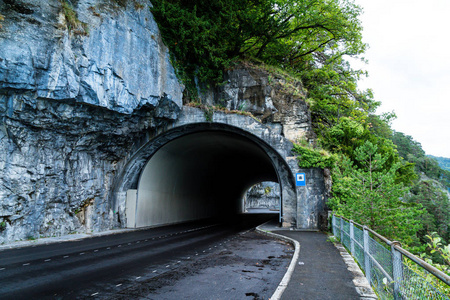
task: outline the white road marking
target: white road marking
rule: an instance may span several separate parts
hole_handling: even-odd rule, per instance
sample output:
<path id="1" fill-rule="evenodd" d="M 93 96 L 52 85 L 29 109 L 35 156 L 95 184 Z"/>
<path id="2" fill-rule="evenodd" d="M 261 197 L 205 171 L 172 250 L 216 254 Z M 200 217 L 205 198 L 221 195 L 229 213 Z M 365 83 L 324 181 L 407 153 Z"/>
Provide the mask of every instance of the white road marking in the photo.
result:
<path id="1" fill-rule="evenodd" d="M 167 265 L 166 268 L 169 268 L 170 266 L 171 265 Z"/>
<path id="2" fill-rule="evenodd" d="M 105 249 L 109 250 L 112 248 L 109 247 Z"/>
<path id="3" fill-rule="evenodd" d="M 92 251 L 94 252 L 98 252 L 100 250 L 95 249 L 97 250 Z"/>
<path id="4" fill-rule="evenodd" d="M 44 260 L 44 262 L 48 262 L 52 260 L 51 259 L 48 259 Z"/>
<path id="5" fill-rule="evenodd" d="M 123 284 L 119 283 L 121 284 L 117 284 L 116 287 L 119 287 Z"/>
<path id="6" fill-rule="evenodd" d="M 29 263 L 24 263 L 23 266 L 27 266 L 31 264 Z"/>
<path id="7" fill-rule="evenodd" d="M 0 271 L 5 270 L 5 268 L 0 268 Z"/>
<path id="8" fill-rule="evenodd" d="M 137 278 L 136 276 L 136 280 L 140 279 L 141 277 L 142 276 L 138 276 Z"/>
<path id="9" fill-rule="evenodd" d="M 67 255 L 65 256 L 62 257 L 64 258 L 68 258 L 70 256 Z"/>
<path id="10" fill-rule="evenodd" d="M 156 273 L 157 271 L 158 270 L 153 270 L 153 273 Z"/>
<path id="11" fill-rule="evenodd" d="M 99 292 L 95 292 L 97 293 L 91 294 L 91 296 L 95 296 L 99 294 Z"/>
<path id="12" fill-rule="evenodd" d="M 80 255 L 84 255 L 86 253 L 83 252 L 81 253 L 78 254 Z"/>

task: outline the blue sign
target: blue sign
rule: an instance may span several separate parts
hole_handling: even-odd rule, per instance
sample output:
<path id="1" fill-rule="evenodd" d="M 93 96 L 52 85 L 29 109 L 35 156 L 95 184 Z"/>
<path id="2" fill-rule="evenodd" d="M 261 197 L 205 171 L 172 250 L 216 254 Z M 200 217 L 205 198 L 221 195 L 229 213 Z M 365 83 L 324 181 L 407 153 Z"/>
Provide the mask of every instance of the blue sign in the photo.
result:
<path id="1" fill-rule="evenodd" d="M 296 186 L 305 186 L 306 184 L 306 178 L 305 173 L 296 173 L 295 178 L 296 176 Z"/>

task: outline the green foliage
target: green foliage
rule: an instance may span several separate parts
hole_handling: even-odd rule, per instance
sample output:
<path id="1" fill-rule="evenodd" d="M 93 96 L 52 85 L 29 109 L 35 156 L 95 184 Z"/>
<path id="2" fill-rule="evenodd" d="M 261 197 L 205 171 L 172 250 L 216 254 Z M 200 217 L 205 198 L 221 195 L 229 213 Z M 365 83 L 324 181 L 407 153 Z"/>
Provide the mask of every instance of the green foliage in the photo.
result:
<path id="1" fill-rule="evenodd" d="M 396 183 L 396 174 L 399 164 L 395 164 L 388 168 L 384 167 L 389 158 L 378 153 L 378 147 L 368 140 L 354 151 L 358 167 L 348 157 L 342 156 L 342 160 L 333 171 L 333 197 L 329 203 L 338 213 L 368 226 L 384 236 L 394 240 L 400 240 L 407 245 L 415 242 L 415 233 L 422 227 L 417 218 L 422 214 L 420 205 L 405 202 L 401 200 L 408 190 L 402 183 Z"/>
<path id="2" fill-rule="evenodd" d="M 361 27 L 358 19 L 361 9 L 351 1 L 325 0 L 297 0 L 293 1 L 279 0 L 215 0 L 209 1 L 193 0 L 154 0 L 152 12 L 160 28 L 164 41 L 171 51 L 179 75 L 187 87 L 189 96 L 195 99 L 197 82 L 195 78 L 201 83 L 219 83 L 222 79 L 222 72 L 232 66 L 232 62 L 238 58 L 251 57 L 259 59 L 266 63 L 271 64 L 300 73 L 306 65 L 314 64 L 315 56 L 326 53 L 329 61 L 341 61 L 342 55 L 356 55 L 364 52 L 365 46 L 361 41 Z M 344 79 L 340 85 L 348 85 Z M 354 81 L 349 88 L 355 89 Z"/>
<path id="3" fill-rule="evenodd" d="M 88 25 L 86 23 L 82 22 L 78 19 L 77 14 L 71 4 L 65 0 L 60 0 L 61 6 L 62 6 L 62 10 L 66 20 L 67 26 L 69 30 L 70 31 L 76 34 L 83 35 L 88 35 L 89 33 Z"/>
<path id="4" fill-rule="evenodd" d="M 433 255 L 433 253 L 438 253 L 440 256 L 442 260 L 442 264 L 448 265 L 446 266 L 447 267 L 440 269 L 450 275 L 450 244 L 444 245 L 442 244 L 443 240 L 436 232 L 432 232 L 431 234 L 425 236 L 427 237 L 429 241 L 426 245 L 432 250 L 430 251 Z"/>
<path id="5" fill-rule="evenodd" d="M 195 1 L 181 0 L 177 1 L 155 0 L 151 10 L 158 24 L 165 43 L 169 48 L 174 57 L 173 61 L 180 77 L 186 85 L 190 97 L 194 98 L 197 94 L 196 79 L 202 83 L 218 83 L 222 81 L 222 71 L 229 66 L 234 56 L 233 49 L 240 48 L 236 44 L 239 39 L 237 30 L 238 22 L 237 15 L 245 12 L 238 10 L 238 1 Z"/>
<path id="6" fill-rule="evenodd" d="M 450 276 L 450 244 L 446 245 L 442 243 L 443 241 L 439 235 L 435 231 L 426 236 L 426 245 L 431 255 L 422 252 L 419 256 L 428 263 L 438 269 Z M 413 271 L 423 277 L 427 283 L 429 283 L 435 287 L 445 295 L 450 295 L 450 286 L 446 284 L 430 273 L 426 271 L 421 267 L 417 264 L 407 259 L 404 259 L 404 263 Z"/>
<path id="7" fill-rule="evenodd" d="M 424 151 L 420 143 L 416 141 L 414 141 L 412 137 L 404 134 L 400 132 L 393 132 L 392 141 L 396 144 L 399 155 L 407 161 L 414 164 L 415 168 L 418 173 L 423 173 L 427 176 L 442 183 L 448 188 L 450 188 L 450 171 L 445 170 L 440 167 L 438 162 L 432 157 L 426 156 Z"/>
<path id="8" fill-rule="evenodd" d="M 350 155 L 356 147 L 360 143 L 361 139 L 364 134 L 364 128 L 361 123 L 357 121 L 347 117 L 343 117 L 333 126 L 328 130 L 327 137 L 329 138 L 323 140 L 322 144 L 327 148 L 335 152 L 344 153 L 342 154 Z"/>
<path id="9" fill-rule="evenodd" d="M 429 157 L 434 158 L 438 163 L 441 168 L 445 170 L 450 172 L 450 158 L 441 157 L 437 157 L 435 156 L 429 155 Z"/>
<path id="10" fill-rule="evenodd" d="M 298 155 L 298 163 L 299 167 L 304 168 L 311 168 L 315 167 L 324 168 L 332 168 L 336 162 L 338 156 L 332 155 L 323 150 L 319 150 L 313 149 L 306 147 L 304 147 L 298 144 L 294 144 L 293 150 L 292 151 Z"/>
<path id="11" fill-rule="evenodd" d="M 420 220 L 423 225 L 423 229 L 418 234 L 424 244 L 426 240 L 426 236 L 428 232 L 437 232 L 437 234 L 446 240 L 450 242 L 450 234 L 449 230 L 450 222 L 450 201 L 446 193 L 444 193 L 437 183 L 431 180 L 423 180 L 415 184 L 411 189 L 411 193 L 407 198 L 408 202 L 423 205 L 425 212 L 420 218 Z"/>
<path id="12" fill-rule="evenodd" d="M 252 16 L 246 20 L 253 25 L 244 39 L 244 44 L 240 51 L 275 65 L 281 65 L 286 68 L 294 66 L 305 57 L 313 53 L 333 50 L 340 53 L 345 52 L 350 55 L 361 51 L 365 46 L 361 41 L 361 27 L 358 18 L 361 11 L 360 7 L 349 1 L 301 0 L 292 1 L 282 0 L 258 1 L 258 9 L 250 10 Z"/>
<path id="13" fill-rule="evenodd" d="M 0 15 L 0 29 L 2 29 L 2 25 L 1 22 L 4 21 L 4 17 L 1 13 Z"/>
<path id="14" fill-rule="evenodd" d="M 7 223 L 5 221 L 1 221 L 3 222 L 0 222 L 0 232 L 4 231 L 6 229 Z"/>

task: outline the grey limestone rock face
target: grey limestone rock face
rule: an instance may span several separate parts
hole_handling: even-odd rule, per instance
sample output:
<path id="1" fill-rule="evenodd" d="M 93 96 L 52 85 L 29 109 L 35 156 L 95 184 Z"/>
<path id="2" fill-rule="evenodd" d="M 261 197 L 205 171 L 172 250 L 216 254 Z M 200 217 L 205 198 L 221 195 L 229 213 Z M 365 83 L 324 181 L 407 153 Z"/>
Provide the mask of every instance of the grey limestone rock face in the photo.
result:
<path id="1" fill-rule="evenodd" d="M 212 100 L 206 97 L 205 101 L 224 106 L 230 110 L 236 110 L 249 112 L 260 119 L 264 124 L 273 129 L 279 130 L 284 137 L 292 141 L 296 141 L 300 139 L 305 139 L 311 141 L 315 138 L 312 130 L 311 117 L 309 106 L 306 102 L 306 92 L 303 87 L 301 82 L 297 81 L 290 82 L 284 77 L 270 73 L 249 63 L 248 65 L 240 65 L 226 74 L 226 84 L 218 88 Z"/>
<path id="2" fill-rule="evenodd" d="M 15 90 L 32 91 L 40 98 L 56 100 L 69 100 L 107 108 L 107 109 L 128 114 L 145 105 L 156 107 L 163 95 L 181 107 L 183 87 L 177 79 L 173 68 L 170 63 L 168 50 L 163 44 L 156 24 L 149 10 L 148 1 L 142 1 L 143 8 L 137 9 L 131 6 L 128 10 L 107 0 L 88 0 L 72 1 L 77 3 L 74 7 L 80 22 L 86 23 L 88 34 L 81 34 L 69 29 L 60 1 L 25 0 L 21 1 L 10 0 L 0 3 L 0 13 L 6 16 L 0 36 L 0 90 Z M 18 4 L 27 10 L 27 14 L 17 8 Z"/>
<path id="3" fill-rule="evenodd" d="M 21 239 L 65 234 L 76 231 L 99 231 L 114 227 L 118 219 L 107 200 L 118 165 L 131 155 L 133 145 L 142 135 L 152 135 L 158 127 L 177 119 L 181 108 L 183 87 L 177 79 L 166 48 L 163 44 L 156 24 L 149 10 L 148 1 L 142 1 L 141 9 L 116 5 L 113 1 L 93 0 L 72 1 L 79 20 L 87 24 L 89 32 L 86 36 L 69 29 L 59 0 L 10 0 L 0 2 L 0 13 L 5 16 L 0 33 L 0 243 Z"/>

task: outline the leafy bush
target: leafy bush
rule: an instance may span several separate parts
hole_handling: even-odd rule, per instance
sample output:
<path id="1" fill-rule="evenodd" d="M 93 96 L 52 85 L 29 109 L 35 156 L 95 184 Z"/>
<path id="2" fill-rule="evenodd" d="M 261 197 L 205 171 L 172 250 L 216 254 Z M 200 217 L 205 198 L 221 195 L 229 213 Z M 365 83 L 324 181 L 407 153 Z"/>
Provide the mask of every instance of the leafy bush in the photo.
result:
<path id="1" fill-rule="evenodd" d="M 325 168 L 332 168 L 335 163 L 336 163 L 337 157 L 336 155 L 331 155 L 324 150 L 319 150 L 311 149 L 307 147 L 300 146 L 299 144 L 294 144 L 293 152 L 298 154 L 298 163 L 299 167 L 304 168 L 310 168 L 314 167 Z"/>

